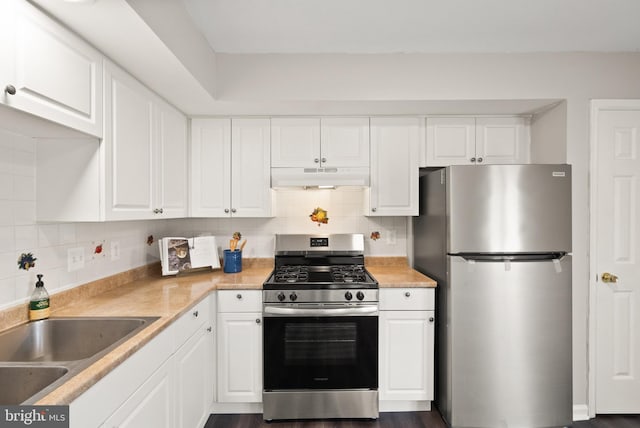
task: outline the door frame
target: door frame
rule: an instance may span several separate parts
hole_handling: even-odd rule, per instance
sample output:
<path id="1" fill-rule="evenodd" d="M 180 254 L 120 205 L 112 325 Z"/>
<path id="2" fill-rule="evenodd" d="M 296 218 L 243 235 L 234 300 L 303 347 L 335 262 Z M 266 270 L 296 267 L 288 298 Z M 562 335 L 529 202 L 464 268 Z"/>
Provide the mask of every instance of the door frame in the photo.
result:
<path id="1" fill-rule="evenodd" d="M 597 345 L 595 321 L 597 314 L 596 287 L 598 283 L 597 278 L 598 271 L 597 266 L 597 208 L 596 204 L 598 195 L 597 189 L 598 163 L 597 155 L 598 149 L 598 122 L 601 112 L 613 110 L 640 110 L 640 99 L 595 99 L 590 101 L 590 154 L 589 177 L 589 253 L 588 336 L 588 417 L 593 418 L 596 412 L 596 353 Z"/>

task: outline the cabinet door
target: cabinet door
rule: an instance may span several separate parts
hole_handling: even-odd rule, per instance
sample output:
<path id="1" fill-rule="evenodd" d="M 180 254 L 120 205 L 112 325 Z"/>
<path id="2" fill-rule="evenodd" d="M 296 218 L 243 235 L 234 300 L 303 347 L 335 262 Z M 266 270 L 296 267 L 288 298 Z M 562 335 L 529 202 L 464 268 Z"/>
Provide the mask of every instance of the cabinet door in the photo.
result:
<path id="1" fill-rule="evenodd" d="M 476 151 L 475 147 L 476 143 L 475 138 L 475 118 L 453 117 L 427 118 L 427 138 L 426 146 L 427 150 L 426 157 L 427 166 L 445 166 L 452 165 L 471 164 L 475 163 Z"/>
<path id="2" fill-rule="evenodd" d="M 318 167 L 320 160 L 320 119 L 316 118 L 273 118 L 271 121 L 271 167 Z"/>
<path id="3" fill-rule="evenodd" d="M 55 22 L 26 2 L 10 1 L 10 16 L 3 15 L 3 26 L 9 21 L 13 27 L 13 56 L 3 57 L 3 62 L 13 63 L 13 72 L 1 83 L 3 91 L 7 85 L 12 85 L 16 91 L 14 95 L 3 94 L 3 102 L 13 107 L 98 137 L 102 137 L 102 58 L 101 54 L 75 35 Z M 7 63 L 3 68 L 11 66 Z"/>
<path id="4" fill-rule="evenodd" d="M 209 410 L 213 400 L 213 391 L 212 387 L 214 366 L 214 359 L 211 353 L 213 337 L 211 330 L 211 324 L 207 323 L 178 350 L 175 356 L 176 384 L 176 428 L 191 428 L 203 426 L 209 414 Z"/>
<path id="5" fill-rule="evenodd" d="M 371 181 L 368 215 L 376 216 L 397 216 L 418 215 L 419 143 L 421 120 L 417 118 L 371 118 Z"/>
<path id="6" fill-rule="evenodd" d="M 271 203 L 272 197 L 270 185 L 270 119 L 232 119 L 231 190 L 231 215 L 235 217 L 267 217 L 271 215 Z"/>
<path id="7" fill-rule="evenodd" d="M 433 400 L 434 364 L 434 311 L 380 311 L 379 320 L 380 325 L 379 334 L 380 353 L 379 358 L 380 369 L 379 388 L 381 400 Z"/>
<path id="8" fill-rule="evenodd" d="M 321 165 L 324 167 L 369 167 L 369 149 L 370 145 L 369 136 L 369 118 L 323 118 L 321 121 Z"/>
<path id="9" fill-rule="evenodd" d="M 103 426 L 109 428 L 113 427 L 124 428 L 174 428 L 174 406 L 171 370 L 171 360 L 162 366 L 105 422 Z"/>
<path id="10" fill-rule="evenodd" d="M 153 218 L 153 173 L 153 103 L 151 93 L 127 73 L 112 64 L 108 64 L 106 68 L 105 90 L 108 94 L 105 104 L 105 136 L 104 140 L 106 164 L 106 216 L 107 220 L 126 219 L 142 219 Z"/>
<path id="11" fill-rule="evenodd" d="M 218 401 L 222 403 L 229 402 L 238 402 L 249 403 L 262 401 L 262 315 L 259 311 L 254 313 L 218 313 L 217 333 L 218 349 Z"/>
<path id="12" fill-rule="evenodd" d="M 504 118 L 480 118 L 476 119 L 476 155 L 477 163 L 502 164 L 512 164 L 527 163 L 529 160 L 529 142 L 526 119 L 518 117 Z"/>
<path id="13" fill-rule="evenodd" d="M 187 211 L 187 121 L 184 115 L 172 107 L 163 102 L 159 101 L 157 105 L 157 140 L 155 165 L 157 165 L 156 182 L 156 197 L 155 208 L 161 210 L 161 217 L 168 218 L 181 218 L 186 217 Z"/>
<path id="14" fill-rule="evenodd" d="M 191 161 L 190 170 L 191 182 L 190 197 L 191 217 L 226 217 L 230 216 L 231 200 L 231 119 L 191 119 Z"/>

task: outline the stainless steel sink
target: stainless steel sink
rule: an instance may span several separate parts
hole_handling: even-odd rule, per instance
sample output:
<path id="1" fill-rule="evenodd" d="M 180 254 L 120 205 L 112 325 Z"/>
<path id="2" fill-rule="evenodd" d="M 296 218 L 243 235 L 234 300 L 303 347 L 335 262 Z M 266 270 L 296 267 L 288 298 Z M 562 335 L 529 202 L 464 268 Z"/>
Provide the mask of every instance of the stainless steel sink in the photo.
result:
<path id="1" fill-rule="evenodd" d="M 160 317 L 76 317 L 72 318 L 54 318 L 32 322 L 18 326 L 0 333 L 0 405 L 11 404 L 32 404 L 145 328 Z"/>
<path id="2" fill-rule="evenodd" d="M 144 318 L 54 318 L 29 323 L 21 325 L 0 334 L 0 362 L 33 362 L 40 361 L 44 362 L 73 361 L 88 358 L 110 346 L 132 335 L 147 324 L 148 320 Z"/>
<path id="3" fill-rule="evenodd" d="M 69 369 L 62 367 L 40 366 L 9 366 L 7 367 L 0 367 L 0 403 L 4 405 L 16 405 L 21 404 L 59 379 L 69 372 Z"/>

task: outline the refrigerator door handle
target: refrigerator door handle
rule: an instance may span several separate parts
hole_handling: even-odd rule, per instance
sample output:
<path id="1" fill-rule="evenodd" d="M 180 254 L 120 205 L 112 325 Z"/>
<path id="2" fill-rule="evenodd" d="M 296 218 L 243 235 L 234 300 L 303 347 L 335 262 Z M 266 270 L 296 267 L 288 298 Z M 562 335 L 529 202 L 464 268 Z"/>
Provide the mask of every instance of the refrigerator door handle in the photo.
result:
<path id="1" fill-rule="evenodd" d="M 448 255 L 460 257 L 467 261 L 484 262 L 503 262 L 507 261 L 514 262 L 539 261 L 552 260 L 560 260 L 568 253 L 564 252 L 532 253 L 470 253 L 462 252 L 460 253 L 451 253 Z"/>

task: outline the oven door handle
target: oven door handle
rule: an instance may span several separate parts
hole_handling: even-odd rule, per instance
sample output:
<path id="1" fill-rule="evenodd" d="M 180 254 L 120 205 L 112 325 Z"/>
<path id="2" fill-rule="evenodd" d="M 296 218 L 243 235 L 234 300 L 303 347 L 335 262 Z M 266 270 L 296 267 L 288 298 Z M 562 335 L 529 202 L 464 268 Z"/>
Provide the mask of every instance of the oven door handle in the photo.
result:
<path id="1" fill-rule="evenodd" d="M 341 316 L 371 316 L 378 315 L 378 306 L 368 306 L 344 308 L 334 308 L 330 309 L 322 308 L 318 309 L 304 308 L 285 308 L 279 307 L 267 306 L 263 310 L 265 315 L 301 316 L 318 316 L 322 317 Z"/>

